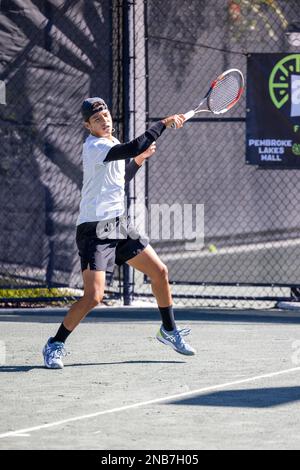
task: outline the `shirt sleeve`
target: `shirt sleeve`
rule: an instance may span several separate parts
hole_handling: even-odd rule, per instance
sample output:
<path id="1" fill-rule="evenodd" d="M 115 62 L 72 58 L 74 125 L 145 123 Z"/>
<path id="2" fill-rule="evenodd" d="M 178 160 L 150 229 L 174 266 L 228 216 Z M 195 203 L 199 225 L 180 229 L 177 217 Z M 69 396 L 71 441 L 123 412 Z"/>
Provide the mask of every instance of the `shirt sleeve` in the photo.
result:
<path id="1" fill-rule="evenodd" d="M 96 165 L 97 164 L 104 164 L 107 156 L 109 152 L 116 144 L 108 139 L 104 138 L 100 138 L 92 143 L 89 148 L 89 150 L 92 154 L 94 157 Z"/>
<path id="2" fill-rule="evenodd" d="M 142 153 L 155 141 L 156 141 L 166 128 L 162 121 L 159 121 L 154 124 L 143 134 L 137 138 L 127 143 L 123 144 L 118 144 L 109 150 L 105 159 L 104 163 L 106 162 L 136 157 Z"/>
<path id="3" fill-rule="evenodd" d="M 133 159 L 126 165 L 125 170 L 125 185 L 126 185 L 133 179 L 137 172 L 141 167 L 141 166 L 136 163 L 134 159 Z"/>

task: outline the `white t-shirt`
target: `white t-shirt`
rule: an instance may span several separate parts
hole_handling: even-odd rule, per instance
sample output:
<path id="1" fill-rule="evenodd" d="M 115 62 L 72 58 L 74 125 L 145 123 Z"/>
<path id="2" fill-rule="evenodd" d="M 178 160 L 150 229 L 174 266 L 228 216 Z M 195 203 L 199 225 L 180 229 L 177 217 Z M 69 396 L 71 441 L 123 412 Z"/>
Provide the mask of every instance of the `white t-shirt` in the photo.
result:
<path id="1" fill-rule="evenodd" d="M 116 217 L 121 216 L 124 212 L 125 160 L 119 160 L 104 163 L 104 160 L 112 147 L 120 143 L 115 137 L 112 141 L 105 138 L 100 138 L 90 135 L 83 145 L 82 157 L 83 161 L 83 185 L 81 195 L 80 210 L 76 225 L 86 222 L 91 222 L 110 219 Z"/>

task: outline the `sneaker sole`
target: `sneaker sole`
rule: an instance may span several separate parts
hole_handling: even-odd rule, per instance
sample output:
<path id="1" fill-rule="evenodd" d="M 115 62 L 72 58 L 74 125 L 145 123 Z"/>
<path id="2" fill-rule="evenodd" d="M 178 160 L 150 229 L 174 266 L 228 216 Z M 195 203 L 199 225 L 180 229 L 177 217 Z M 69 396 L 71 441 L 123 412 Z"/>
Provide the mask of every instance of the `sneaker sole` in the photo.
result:
<path id="1" fill-rule="evenodd" d="M 53 366 L 49 366 L 46 362 L 44 358 L 44 364 L 45 368 L 50 369 L 63 369 L 64 367 L 63 363 L 62 366 L 57 365 Z M 44 350 L 42 353 L 44 357 Z"/>
<path id="2" fill-rule="evenodd" d="M 177 353 L 187 356 L 191 356 L 197 354 L 194 352 L 183 352 L 175 348 L 173 344 L 169 342 L 162 337 L 158 336 L 156 336 L 157 340 L 164 344 L 169 346 L 173 348 Z"/>
<path id="3" fill-rule="evenodd" d="M 63 364 L 62 366 L 57 365 L 51 366 L 47 365 L 45 361 L 44 360 L 44 364 L 45 368 L 50 369 L 62 369 L 64 368 Z"/>

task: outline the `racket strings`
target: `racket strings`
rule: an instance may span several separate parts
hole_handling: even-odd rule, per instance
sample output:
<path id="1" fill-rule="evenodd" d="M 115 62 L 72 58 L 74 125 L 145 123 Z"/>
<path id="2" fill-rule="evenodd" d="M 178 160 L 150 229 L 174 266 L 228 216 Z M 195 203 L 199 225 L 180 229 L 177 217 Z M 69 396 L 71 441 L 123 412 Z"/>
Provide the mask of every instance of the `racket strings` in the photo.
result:
<path id="1" fill-rule="evenodd" d="M 218 81 L 215 86 L 212 90 L 208 99 L 208 105 L 210 110 L 214 113 L 219 113 L 226 110 L 239 96 L 241 89 L 242 85 L 242 81 L 240 76 L 236 73 L 230 73 L 223 78 Z"/>

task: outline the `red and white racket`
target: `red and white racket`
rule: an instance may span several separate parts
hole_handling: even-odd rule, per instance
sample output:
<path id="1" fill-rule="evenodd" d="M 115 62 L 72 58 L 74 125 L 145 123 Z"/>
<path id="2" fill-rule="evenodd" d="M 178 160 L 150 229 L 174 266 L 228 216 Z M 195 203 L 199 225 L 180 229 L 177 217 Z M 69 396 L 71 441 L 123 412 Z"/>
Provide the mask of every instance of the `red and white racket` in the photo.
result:
<path id="1" fill-rule="evenodd" d="M 184 114 L 186 120 L 190 119 L 200 112 L 210 112 L 214 114 L 224 114 L 238 102 L 243 92 L 245 83 L 243 75 L 241 71 L 237 69 L 229 69 L 216 78 L 212 83 L 207 93 L 195 109 Z M 177 127 L 174 123 L 171 127 Z"/>

